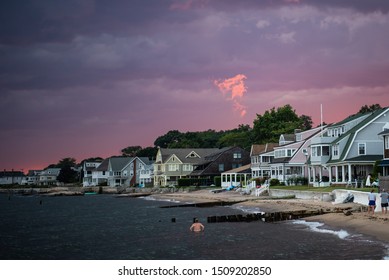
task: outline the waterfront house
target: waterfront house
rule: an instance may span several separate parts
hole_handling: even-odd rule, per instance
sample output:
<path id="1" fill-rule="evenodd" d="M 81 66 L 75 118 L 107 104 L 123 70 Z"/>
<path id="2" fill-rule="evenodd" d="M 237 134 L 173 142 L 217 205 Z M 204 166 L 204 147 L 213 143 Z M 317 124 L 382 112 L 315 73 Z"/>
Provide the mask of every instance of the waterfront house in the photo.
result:
<path id="1" fill-rule="evenodd" d="M 94 185 L 93 182 L 92 172 L 102 163 L 102 159 L 101 161 L 84 161 L 82 167 L 82 171 L 83 177 L 82 179 L 84 188 L 85 187 Z"/>
<path id="2" fill-rule="evenodd" d="M 15 171 L 13 170 L 9 171 L 5 170 L 0 172 L 0 185 L 6 185 L 21 184 L 25 176 L 22 171 Z"/>
<path id="3" fill-rule="evenodd" d="M 194 149 L 190 148 L 174 149 L 163 148 L 159 148 L 156 156 L 156 160 L 154 164 L 154 186 L 161 186 L 176 185 L 179 178 L 187 178 L 193 171 L 195 166 L 204 161 L 205 157 L 219 152 L 224 149 L 210 148 L 198 148 Z"/>
<path id="4" fill-rule="evenodd" d="M 194 170 L 190 174 L 191 178 L 203 179 L 205 184 L 210 185 L 214 183 L 214 179 L 216 176 L 220 176 L 223 172 L 241 167 L 245 165 L 250 164 L 250 153 L 247 151 L 239 147 L 228 147 L 217 150 L 218 151 L 205 156 L 200 162 L 194 164 Z"/>
<path id="5" fill-rule="evenodd" d="M 112 187 L 118 187 L 143 186 L 147 183 L 151 183 L 151 179 L 153 175 L 152 168 L 153 163 L 146 157 L 110 157 L 108 165 L 108 185 Z"/>
<path id="6" fill-rule="evenodd" d="M 108 158 L 106 159 L 105 159 L 96 167 L 91 171 L 92 175 L 92 179 L 91 186 L 107 186 L 108 184 L 108 177 L 109 173 L 108 170 L 109 158 Z"/>
<path id="7" fill-rule="evenodd" d="M 307 173 L 308 148 L 314 135 L 322 133 L 323 127 L 317 127 L 306 131 L 296 130 L 294 136 L 288 135 L 280 135 L 279 143 L 278 147 L 274 147 L 274 157 L 270 163 L 270 175 L 271 179 L 278 179 L 281 183 L 290 184 L 300 177 L 307 177 Z"/>
<path id="8" fill-rule="evenodd" d="M 44 186 L 49 186 L 58 185 L 59 183 L 57 179 L 58 176 L 61 170 L 61 168 L 47 168 L 42 171 L 39 176 L 39 183 L 37 184 Z"/>
<path id="9" fill-rule="evenodd" d="M 42 172 L 42 170 L 29 170 L 27 174 L 22 180 L 21 185 L 38 185 L 39 181 L 40 175 Z"/>
<path id="10" fill-rule="evenodd" d="M 261 178 L 266 179 L 271 177 L 271 171 L 270 164 L 274 158 L 274 148 L 280 145 L 277 143 L 268 143 L 264 144 L 253 144 L 250 151 L 251 165 L 252 178 Z"/>
<path id="11" fill-rule="evenodd" d="M 363 114 L 357 114 L 349 117 L 338 123 L 333 124 L 327 127 L 326 133 L 319 137 L 315 137 L 312 141 L 310 159 L 310 175 L 318 181 L 322 182 L 324 176 L 330 178 L 332 183 L 353 185 L 355 187 L 363 186 L 368 175 L 373 172 L 373 168 L 377 161 L 383 160 L 383 139 L 379 134 L 389 127 L 389 108 L 383 108 L 375 111 Z"/>

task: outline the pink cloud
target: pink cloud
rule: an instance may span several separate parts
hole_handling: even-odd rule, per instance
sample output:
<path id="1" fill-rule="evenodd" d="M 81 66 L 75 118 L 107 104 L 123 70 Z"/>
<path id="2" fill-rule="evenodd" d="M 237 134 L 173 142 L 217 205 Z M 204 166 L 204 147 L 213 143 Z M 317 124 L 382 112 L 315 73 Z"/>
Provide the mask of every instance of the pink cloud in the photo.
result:
<path id="1" fill-rule="evenodd" d="M 227 97 L 227 100 L 232 100 L 233 102 L 233 107 L 235 111 L 239 112 L 239 113 L 241 117 L 245 116 L 247 112 L 246 107 L 247 106 L 242 105 L 240 101 L 244 96 L 244 95 L 247 91 L 247 86 L 246 88 L 244 81 L 248 78 L 243 74 L 237 74 L 236 76 L 223 80 L 215 80 L 214 83 L 224 95 L 231 94 L 231 97 Z"/>

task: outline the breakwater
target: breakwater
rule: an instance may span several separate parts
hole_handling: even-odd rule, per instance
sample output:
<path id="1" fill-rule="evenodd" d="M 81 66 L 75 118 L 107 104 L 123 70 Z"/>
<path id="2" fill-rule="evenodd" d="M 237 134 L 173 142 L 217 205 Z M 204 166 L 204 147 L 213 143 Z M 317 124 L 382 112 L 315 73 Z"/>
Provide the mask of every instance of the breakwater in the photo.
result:
<path id="1" fill-rule="evenodd" d="M 207 217 L 207 223 L 246 222 L 260 221 L 267 222 L 275 222 L 287 220 L 292 220 L 299 219 L 311 216 L 321 215 L 329 213 L 342 213 L 346 215 L 352 215 L 353 212 L 361 212 L 366 211 L 366 207 L 358 205 L 353 204 L 349 206 L 336 207 L 326 208 L 310 209 L 288 210 L 270 212 L 266 212 L 230 215 L 210 216 Z M 247 201 L 248 200 L 242 200 L 238 201 L 214 201 L 206 202 L 190 203 L 171 205 L 160 206 L 160 208 L 169 208 L 192 207 L 206 207 L 223 206 L 227 206 Z"/>

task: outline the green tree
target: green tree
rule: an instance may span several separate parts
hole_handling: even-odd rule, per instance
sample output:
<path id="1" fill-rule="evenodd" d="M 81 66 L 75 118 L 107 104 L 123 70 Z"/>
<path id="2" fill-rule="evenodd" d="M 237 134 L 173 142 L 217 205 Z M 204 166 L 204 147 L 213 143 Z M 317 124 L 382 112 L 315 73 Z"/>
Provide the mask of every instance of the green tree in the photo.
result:
<path id="1" fill-rule="evenodd" d="M 367 113 L 375 111 L 379 109 L 383 109 L 382 108 L 379 104 L 373 104 L 369 106 L 367 105 L 365 105 L 361 107 L 358 113 Z"/>
<path id="2" fill-rule="evenodd" d="M 164 148 L 168 148 L 169 144 L 180 141 L 182 137 L 182 133 L 177 130 L 172 130 L 167 133 L 167 134 L 160 136 L 155 140 L 154 145 L 157 147 Z"/>
<path id="3" fill-rule="evenodd" d="M 253 142 L 257 143 L 278 142 L 280 134 L 289 134 L 294 133 L 294 129 L 300 129 L 304 130 L 312 127 L 311 126 L 312 122 L 310 117 L 304 115 L 300 117 L 296 114 L 295 110 L 291 107 L 292 106 L 288 104 L 275 110 L 274 106 L 270 111 L 267 111 L 262 115 L 257 114 L 257 118 L 254 120 L 253 131 Z"/>
<path id="4" fill-rule="evenodd" d="M 73 167 L 72 167 L 68 165 L 62 167 L 58 176 L 57 179 L 59 182 L 68 183 L 74 183 L 78 182 L 79 176 L 78 177 L 78 172 L 73 169 Z"/>
<path id="5" fill-rule="evenodd" d="M 57 168 L 70 167 L 74 167 L 78 164 L 76 164 L 76 160 L 75 158 L 67 157 L 69 158 L 64 158 L 59 161 L 56 165 Z"/>
<path id="6" fill-rule="evenodd" d="M 247 150 L 250 149 L 252 142 L 252 130 L 250 126 L 248 125 L 239 125 L 239 127 L 238 128 L 233 130 L 227 131 L 220 137 L 218 143 L 218 147 L 223 147 L 238 146 L 242 148 Z"/>
<path id="7" fill-rule="evenodd" d="M 122 155 L 125 156 L 135 157 L 136 156 L 138 152 L 142 150 L 142 147 L 140 146 L 130 146 L 128 147 L 127 147 L 121 150 Z"/>

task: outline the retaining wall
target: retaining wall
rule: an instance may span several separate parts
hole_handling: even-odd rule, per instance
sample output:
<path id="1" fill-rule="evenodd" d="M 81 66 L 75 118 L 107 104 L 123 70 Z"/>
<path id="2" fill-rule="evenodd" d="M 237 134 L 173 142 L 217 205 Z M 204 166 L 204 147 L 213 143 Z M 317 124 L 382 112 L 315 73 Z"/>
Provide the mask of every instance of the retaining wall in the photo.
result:
<path id="1" fill-rule="evenodd" d="M 330 192 L 325 192 L 303 191 L 299 191 L 276 189 L 270 189 L 268 194 L 272 197 L 277 197 L 294 196 L 298 199 L 302 199 L 324 201 L 331 202 L 331 201 L 335 204 L 343 202 L 350 193 L 354 195 L 354 203 L 360 204 L 366 206 L 368 205 L 368 192 L 365 192 L 353 190 L 343 190 L 341 189 Z M 375 212 L 381 211 L 381 199 L 379 193 L 375 193 L 376 195 L 376 207 Z"/>

